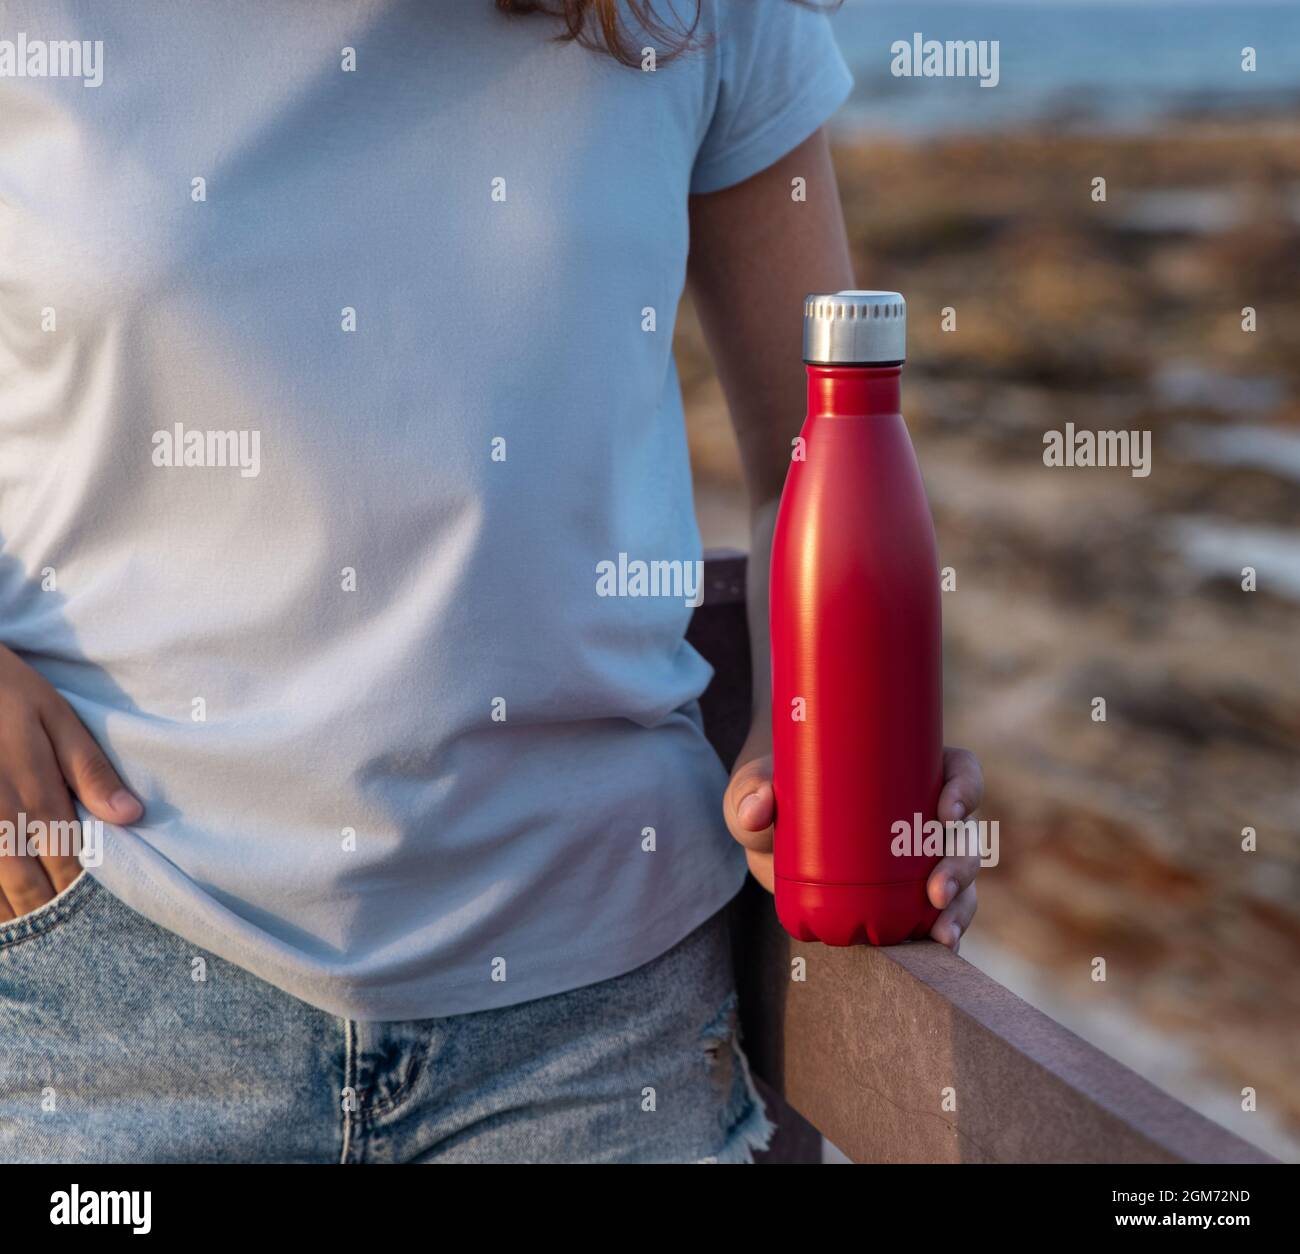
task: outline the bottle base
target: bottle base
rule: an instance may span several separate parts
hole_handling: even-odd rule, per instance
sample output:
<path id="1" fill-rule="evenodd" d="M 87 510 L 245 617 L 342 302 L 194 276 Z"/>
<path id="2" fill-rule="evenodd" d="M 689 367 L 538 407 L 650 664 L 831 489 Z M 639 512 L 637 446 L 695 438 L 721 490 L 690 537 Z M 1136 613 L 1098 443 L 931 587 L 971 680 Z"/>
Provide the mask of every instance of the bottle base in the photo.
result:
<path id="1" fill-rule="evenodd" d="M 925 879 L 881 884 L 825 884 L 785 879 L 778 876 L 775 881 L 775 899 L 778 918 L 785 930 L 796 939 L 840 947 L 862 944 L 887 946 L 927 937 L 940 912 L 928 901 Z"/>

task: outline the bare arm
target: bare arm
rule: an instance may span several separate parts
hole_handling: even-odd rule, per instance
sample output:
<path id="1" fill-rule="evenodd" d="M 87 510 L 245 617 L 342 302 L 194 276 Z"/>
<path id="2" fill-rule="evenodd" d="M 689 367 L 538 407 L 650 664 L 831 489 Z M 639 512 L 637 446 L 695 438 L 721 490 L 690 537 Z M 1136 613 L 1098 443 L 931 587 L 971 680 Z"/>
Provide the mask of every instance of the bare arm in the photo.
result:
<path id="1" fill-rule="evenodd" d="M 792 439 L 799 434 L 806 405 L 805 376 L 798 363 L 803 297 L 814 290 L 834 291 L 854 286 L 851 260 L 828 143 L 820 131 L 784 158 L 745 183 L 691 200 L 690 288 L 724 392 L 738 442 L 751 513 L 748 607 L 754 671 L 754 732 L 766 732 L 770 751 L 770 684 L 767 617 L 769 559 L 777 506 L 790 460 Z M 806 200 L 796 201 L 791 193 L 794 178 L 806 180 Z"/>

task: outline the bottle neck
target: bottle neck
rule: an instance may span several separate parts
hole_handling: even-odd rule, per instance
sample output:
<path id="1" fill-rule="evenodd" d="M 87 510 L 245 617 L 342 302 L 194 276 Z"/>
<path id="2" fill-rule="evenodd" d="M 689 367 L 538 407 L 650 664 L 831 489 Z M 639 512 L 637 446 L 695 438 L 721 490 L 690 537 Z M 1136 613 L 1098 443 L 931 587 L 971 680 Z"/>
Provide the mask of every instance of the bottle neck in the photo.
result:
<path id="1" fill-rule="evenodd" d="M 900 413 L 900 395 L 901 365 L 883 366 L 832 366 L 808 364 L 808 416 L 886 416 Z"/>

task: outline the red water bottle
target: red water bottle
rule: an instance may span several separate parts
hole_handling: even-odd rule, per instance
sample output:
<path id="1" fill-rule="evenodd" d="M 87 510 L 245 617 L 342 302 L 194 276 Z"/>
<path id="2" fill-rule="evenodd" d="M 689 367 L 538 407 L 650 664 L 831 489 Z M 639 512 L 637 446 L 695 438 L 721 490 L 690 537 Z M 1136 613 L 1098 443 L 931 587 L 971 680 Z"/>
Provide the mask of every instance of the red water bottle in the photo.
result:
<path id="1" fill-rule="evenodd" d="M 774 772 L 776 909 L 782 925 L 793 937 L 836 945 L 887 945 L 927 935 L 938 913 L 926 896 L 926 877 L 936 861 L 933 824 L 942 783 L 942 685 L 940 589 L 934 530 L 916 459 L 900 410 L 899 385 L 905 350 L 905 301 L 895 292 L 847 291 L 807 297 L 804 309 L 804 355 L 808 378 L 808 412 L 784 487 L 773 541 L 770 592 Z M 921 849 L 928 833 L 932 852 Z"/>

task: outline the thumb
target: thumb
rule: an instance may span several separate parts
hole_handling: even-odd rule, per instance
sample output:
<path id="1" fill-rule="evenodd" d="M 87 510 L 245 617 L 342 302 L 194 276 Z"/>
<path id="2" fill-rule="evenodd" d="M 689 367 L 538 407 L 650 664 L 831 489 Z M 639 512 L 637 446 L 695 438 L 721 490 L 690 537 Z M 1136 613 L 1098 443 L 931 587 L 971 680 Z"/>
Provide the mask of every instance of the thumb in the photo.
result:
<path id="1" fill-rule="evenodd" d="M 772 827 L 775 816 L 775 799 L 772 784 L 772 755 L 768 753 L 745 761 L 736 767 L 724 796 L 724 817 L 731 835 L 748 850 L 770 851 L 772 847 Z"/>
<path id="2" fill-rule="evenodd" d="M 91 814 L 106 822 L 121 824 L 134 822 L 144 813 L 141 803 L 126 789 L 116 771 L 98 744 L 68 706 L 61 704 L 53 709 L 42 712 L 42 719 L 62 773 L 73 793 Z"/>

